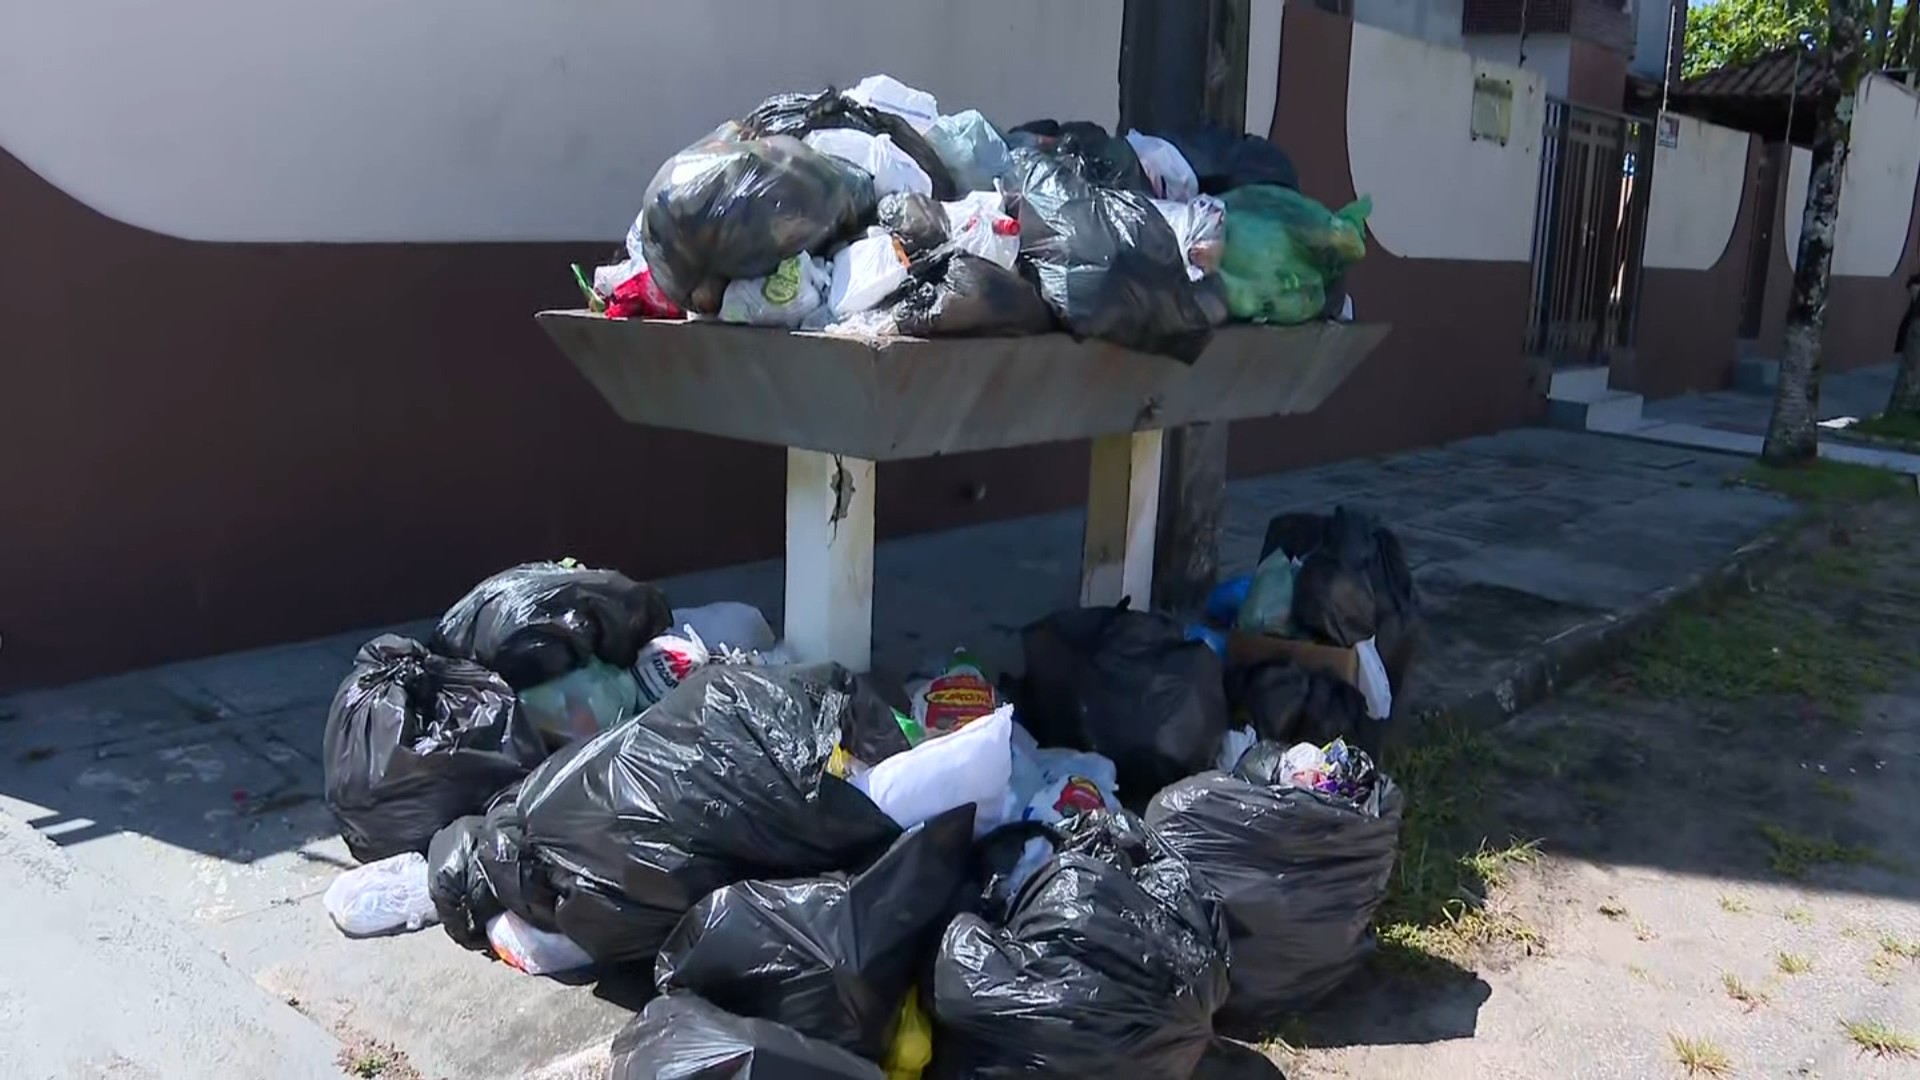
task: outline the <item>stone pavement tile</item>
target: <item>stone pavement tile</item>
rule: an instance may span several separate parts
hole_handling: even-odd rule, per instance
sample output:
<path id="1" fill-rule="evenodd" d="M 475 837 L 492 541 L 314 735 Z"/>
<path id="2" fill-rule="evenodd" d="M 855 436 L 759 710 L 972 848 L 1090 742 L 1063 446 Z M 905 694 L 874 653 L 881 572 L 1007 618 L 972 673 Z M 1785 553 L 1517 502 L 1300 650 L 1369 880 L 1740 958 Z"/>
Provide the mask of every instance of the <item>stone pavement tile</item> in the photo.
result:
<path id="1" fill-rule="evenodd" d="M 1571 558 L 1562 549 L 1490 545 L 1471 555 L 1432 566 L 1465 582 L 1494 586 L 1559 603 L 1605 611 L 1624 608 L 1669 584 L 1671 573 L 1659 564 L 1635 568 Z"/>
<path id="2" fill-rule="evenodd" d="M 175 697 L 151 672 L 137 672 L 97 679 L 67 687 L 28 691 L 0 699 L 0 744 L 14 761 L 30 761 L 47 754 L 100 746 L 123 740 L 146 738 L 216 720 L 206 709 Z"/>

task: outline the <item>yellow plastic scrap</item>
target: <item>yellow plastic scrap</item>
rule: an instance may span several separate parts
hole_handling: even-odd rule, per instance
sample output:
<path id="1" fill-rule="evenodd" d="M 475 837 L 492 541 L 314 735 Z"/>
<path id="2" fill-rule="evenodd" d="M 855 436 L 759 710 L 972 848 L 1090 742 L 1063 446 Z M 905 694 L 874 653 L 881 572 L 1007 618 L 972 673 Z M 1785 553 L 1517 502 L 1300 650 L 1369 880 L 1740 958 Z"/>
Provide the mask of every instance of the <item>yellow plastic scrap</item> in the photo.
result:
<path id="1" fill-rule="evenodd" d="M 932 1029 L 930 1021 L 920 1006 L 917 989 L 907 995 L 897 1023 L 895 1036 L 881 1064 L 889 1080 L 920 1080 L 923 1071 L 932 1061 Z"/>

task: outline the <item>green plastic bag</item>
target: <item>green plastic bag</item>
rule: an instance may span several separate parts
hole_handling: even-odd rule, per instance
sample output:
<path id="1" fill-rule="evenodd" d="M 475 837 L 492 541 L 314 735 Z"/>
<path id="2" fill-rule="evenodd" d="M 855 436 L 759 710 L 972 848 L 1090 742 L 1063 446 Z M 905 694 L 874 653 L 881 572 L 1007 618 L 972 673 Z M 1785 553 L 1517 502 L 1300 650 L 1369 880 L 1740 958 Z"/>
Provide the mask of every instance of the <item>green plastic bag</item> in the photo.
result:
<path id="1" fill-rule="evenodd" d="M 1227 208 L 1225 237 L 1220 276 L 1230 314 L 1238 320 L 1288 325 L 1307 322 L 1320 317 L 1326 305 L 1326 285 L 1365 254 L 1365 221 L 1371 211 L 1371 200 L 1364 196 L 1336 213 L 1297 191 L 1273 185 L 1248 185 L 1221 196 Z"/>

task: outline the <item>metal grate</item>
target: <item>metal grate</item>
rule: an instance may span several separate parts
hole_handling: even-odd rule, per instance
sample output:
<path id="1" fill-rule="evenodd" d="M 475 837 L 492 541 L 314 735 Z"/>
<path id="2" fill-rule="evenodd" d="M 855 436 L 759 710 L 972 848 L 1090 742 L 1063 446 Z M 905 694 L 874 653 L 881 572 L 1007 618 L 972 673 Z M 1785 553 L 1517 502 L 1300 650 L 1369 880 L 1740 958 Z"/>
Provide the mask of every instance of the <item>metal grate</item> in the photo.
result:
<path id="1" fill-rule="evenodd" d="M 1532 257 L 1532 289 L 1527 346 L 1530 355 L 1545 357 L 1560 366 L 1606 365 L 1615 351 L 1630 348 L 1634 342 L 1653 159 L 1655 122 L 1549 99 L 1544 133 Z"/>

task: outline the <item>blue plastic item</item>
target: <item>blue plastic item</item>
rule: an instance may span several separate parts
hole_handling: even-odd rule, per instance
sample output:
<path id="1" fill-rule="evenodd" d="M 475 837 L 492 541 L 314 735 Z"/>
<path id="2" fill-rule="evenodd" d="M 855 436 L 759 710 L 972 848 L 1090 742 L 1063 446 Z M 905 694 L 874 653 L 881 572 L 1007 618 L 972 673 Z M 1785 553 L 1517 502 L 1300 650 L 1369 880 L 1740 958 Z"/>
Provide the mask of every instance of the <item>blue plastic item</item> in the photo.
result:
<path id="1" fill-rule="evenodd" d="M 1246 600 L 1251 590 L 1253 579 L 1251 574 L 1244 574 L 1220 582 L 1209 595 L 1204 608 L 1204 615 L 1208 623 L 1220 626 L 1230 626 L 1235 622 L 1240 608 Z"/>

